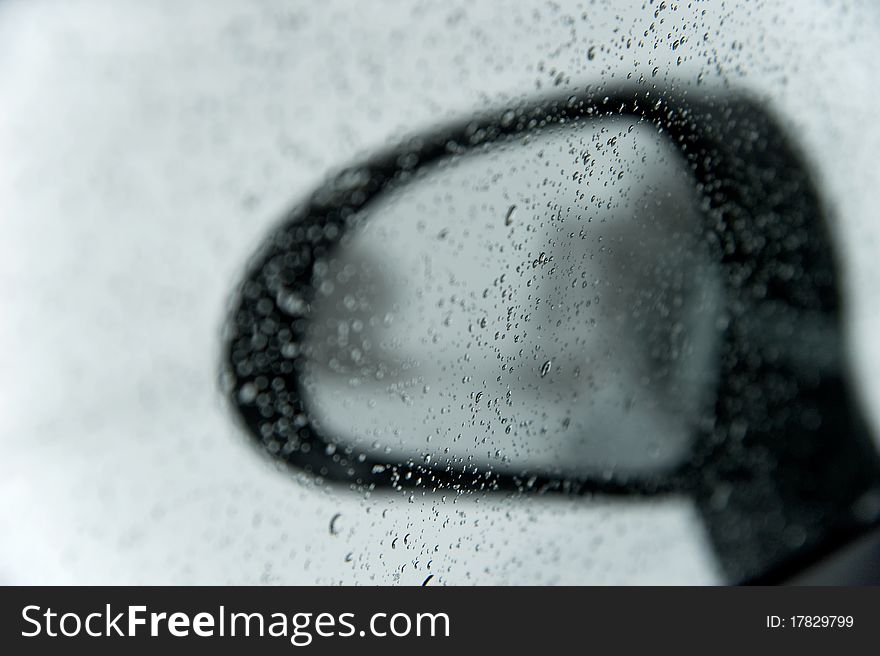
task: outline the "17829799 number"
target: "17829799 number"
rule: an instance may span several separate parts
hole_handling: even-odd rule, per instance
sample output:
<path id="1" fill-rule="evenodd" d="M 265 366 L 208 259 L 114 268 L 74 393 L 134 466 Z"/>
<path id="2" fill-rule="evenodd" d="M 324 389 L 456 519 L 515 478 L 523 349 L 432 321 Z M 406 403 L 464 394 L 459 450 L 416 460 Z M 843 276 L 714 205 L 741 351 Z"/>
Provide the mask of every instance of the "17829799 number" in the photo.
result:
<path id="1" fill-rule="evenodd" d="M 768 615 L 766 618 L 766 624 L 767 628 L 852 628 L 854 625 L 854 618 L 850 615 L 794 615 L 786 617 L 775 615 Z"/>

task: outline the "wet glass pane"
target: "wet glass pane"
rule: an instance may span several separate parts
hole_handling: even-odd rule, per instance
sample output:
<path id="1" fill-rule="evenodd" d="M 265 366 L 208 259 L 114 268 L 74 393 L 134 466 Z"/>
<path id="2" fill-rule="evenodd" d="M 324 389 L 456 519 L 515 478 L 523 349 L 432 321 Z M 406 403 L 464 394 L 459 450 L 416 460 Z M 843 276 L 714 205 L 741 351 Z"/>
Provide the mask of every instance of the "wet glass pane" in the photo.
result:
<path id="1" fill-rule="evenodd" d="M 0 1 L 0 339 L 0 583 L 483 584 L 723 583 L 786 577 L 874 526 L 880 514 L 878 467 L 880 229 L 873 192 L 879 186 L 876 64 L 880 11 L 874 2 L 353 2 L 174 2 L 170 0 L 48 2 Z"/>

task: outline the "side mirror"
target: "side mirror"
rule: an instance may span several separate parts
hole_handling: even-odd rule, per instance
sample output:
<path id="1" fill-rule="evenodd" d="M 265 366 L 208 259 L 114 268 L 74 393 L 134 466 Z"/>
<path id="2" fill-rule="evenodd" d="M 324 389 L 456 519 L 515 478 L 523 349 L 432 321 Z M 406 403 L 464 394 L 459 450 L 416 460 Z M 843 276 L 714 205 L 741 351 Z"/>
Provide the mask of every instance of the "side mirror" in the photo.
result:
<path id="1" fill-rule="evenodd" d="M 695 499 L 724 569 L 732 581 L 778 581 L 876 524 L 880 515 L 880 460 L 851 390 L 844 358 L 841 299 L 833 246 L 817 191 L 806 165 L 774 118 L 756 102 L 728 91 L 699 98 L 622 89 L 616 93 L 585 94 L 525 104 L 416 137 L 336 176 L 284 220 L 254 257 L 238 293 L 227 328 L 226 379 L 230 399 L 252 437 L 273 456 L 324 479 L 364 488 L 380 487 L 618 495 L 686 494 Z M 594 132 L 599 121 L 625 121 L 662 139 L 689 177 L 694 203 L 674 206 L 667 226 L 657 221 L 630 258 L 625 279 L 634 284 L 622 298 L 622 311 L 632 316 L 640 283 L 661 290 L 667 273 L 699 299 L 686 324 L 695 336 L 688 359 L 672 351 L 683 322 L 651 315 L 627 340 L 662 346 L 649 356 L 655 381 L 670 386 L 659 412 L 686 419 L 660 443 L 660 457 L 646 459 L 638 425 L 626 427 L 626 412 L 611 416 L 606 433 L 632 436 L 568 458 L 550 448 L 548 458 L 520 458 L 497 449 L 430 453 L 403 442 L 382 444 L 365 435 L 342 435 L 332 430 L 334 408 L 320 417 L 307 379 L 321 320 L 322 284 L 341 280 L 332 265 L 364 226 L 383 217 L 391 200 L 422 184 L 443 164 L 500 147 L 512 151 L 557 130 Z M 595 194 L 588 175 L 577 179 L 584 208 Z M 539 379 L 553 372 L 553 360 L 530 359 Z M 513 200 L 500 220 L 519 220 Z M 496 442 L 503 446 L 506 433 L 495 430 Z M 678 224 L 683 212 L 699 219 Z M 638 269 L 649 253 L 654 265 Z M 468 384 L 450 377 L 448 385 Z M 650 271 L 666 272 L 651 280 Z"/>

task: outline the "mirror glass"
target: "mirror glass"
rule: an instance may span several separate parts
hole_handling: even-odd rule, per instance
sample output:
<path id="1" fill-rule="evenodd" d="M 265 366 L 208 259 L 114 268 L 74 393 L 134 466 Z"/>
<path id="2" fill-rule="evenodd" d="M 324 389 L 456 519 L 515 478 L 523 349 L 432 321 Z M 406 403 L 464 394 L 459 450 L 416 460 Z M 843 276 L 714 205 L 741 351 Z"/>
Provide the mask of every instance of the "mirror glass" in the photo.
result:
<path id="1" fill-rule="evenodd" d="M 434 466 L 569 475 L 658 472 L 686 460 L 697 425 L 712 414 L 720 337 L 721 272 L 702 236 L 705 221 L 694 179 L 678 150 L 653 125 L 630 118 L 577 120 L 491 144 L 419 169 L 415 178 L 379 195 L 332 255 L 315 267 L 315 298 L 303 351 L 307 362 L 301 381 L 312 420 L 336 447 L 355 445 L 381 462 L 420 461 Z"/>

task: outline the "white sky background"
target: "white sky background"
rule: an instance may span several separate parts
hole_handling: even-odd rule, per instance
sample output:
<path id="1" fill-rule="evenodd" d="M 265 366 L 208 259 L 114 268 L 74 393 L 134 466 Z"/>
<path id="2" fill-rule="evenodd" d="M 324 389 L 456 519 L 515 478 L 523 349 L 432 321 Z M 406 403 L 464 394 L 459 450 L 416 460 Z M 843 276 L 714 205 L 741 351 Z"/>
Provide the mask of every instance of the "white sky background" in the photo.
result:
<path id="1" fill-rule="evenodd" d="M 559 70 L 573 87 L 659 71 L 660 80 L 725 80 L 771 98 L 806 148 L 837 216 L 850 292 L 853 351 L 869 409 L 880 410 L 880 301 L 880 230 L 874 197 L 880 187 L 877 58 L 880 43 L 880 14 L 873 3 L 765 3 L 742 9 L 711 3 L 702 19 L 668 7 L 645 49 L 618 47 L 625 34 L 640 36 L 655 19 L 652 6 L 592 3 L 321 2 L 294 7 L 289 2 L 5 0 L 0 2 L 0 452 L 0 583 L 419 583 L 431 572 L 440 583 L 709 583 L 718 577 L 694 513 L 684 500 L 645 505 L 560 499 L 448 498 L 375 494 L 368 500 L 347 492 L 303 485 L 258 456 L 232 422 L 217 387 L 220 324 L 244 262 L 282 213 L 336 168 L 404 133 L 551 86 Z M 675 51 L 666 35 L 680 29 L 688 40 Z M 330 537 L 327 525 L 340 512 L 340 535 Z M 715 53 L 722 77 L 704 53 Z"/>

